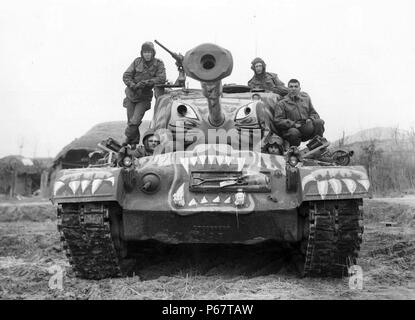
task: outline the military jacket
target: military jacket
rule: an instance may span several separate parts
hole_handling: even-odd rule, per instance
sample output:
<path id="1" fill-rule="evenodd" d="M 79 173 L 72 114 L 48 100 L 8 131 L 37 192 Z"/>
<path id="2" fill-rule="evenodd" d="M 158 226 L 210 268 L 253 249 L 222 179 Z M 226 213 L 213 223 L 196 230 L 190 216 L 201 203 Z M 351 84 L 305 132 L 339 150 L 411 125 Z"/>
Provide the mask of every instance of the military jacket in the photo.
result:
<path id="1" fill-rule="evenodd" d="M 145 63 L 143 58 L 137 57 L 133 62 L 126 70 L 123 75 L 123 81 L 127 87 L 125 91 L 127 96 L 131 101 L 136 102 L 142 101 L 151 100 L 153 95 L 152 89 L 155 84 L 161 84 L 165 83 L 166 79 L 166 73 L 164 63 L 160 59 L 154 58 L 150 64 Z M 144 88 L 136 89 L 131 88 L 136 84 L 143 80 L 147 80 L 148 84 Z"/>
<path id="2" fill-rule="evenodd" d="M 278 77 L 277 74 L 273 73 L 265 72 L 264 74 L 258 75 L 254 75 L 248 82 L 248 86 L 251 88 L 259 88 L 276 93 L 282 96 L 284 96 L 288 93 L 288 89 L 284 84 Z"/>
<path id="3" fill-rule="evenodd" d="M 310 98 L 308 94 L 304 92 L 300 92 L 300 96 L 294 99 L 288 95 L 283 99 L 277 103 L 276 108 L 274 111 L 274 124 L 279 128 L 283 128 L 287 129 L 293 126 L 296 121 L 309 119 L 318 119 L 320 118 L 313 106 Z"/>

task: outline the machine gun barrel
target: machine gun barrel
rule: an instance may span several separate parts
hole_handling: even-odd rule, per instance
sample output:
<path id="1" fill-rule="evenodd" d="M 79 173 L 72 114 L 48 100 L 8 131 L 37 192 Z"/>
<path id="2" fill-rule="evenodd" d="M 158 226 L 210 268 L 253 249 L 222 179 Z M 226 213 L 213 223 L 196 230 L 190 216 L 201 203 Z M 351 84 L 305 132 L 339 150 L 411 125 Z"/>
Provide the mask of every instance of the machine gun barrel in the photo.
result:
<path id="1" fill-rule="evenodd" d="M 183 61 L 183 56 L 179 54 L 177 54 L 171 51 L 159 42 L 160 41 L 155 40 L 153 41 L 166 51 L 175 59 L 177 63 L 181 65 Z"/>

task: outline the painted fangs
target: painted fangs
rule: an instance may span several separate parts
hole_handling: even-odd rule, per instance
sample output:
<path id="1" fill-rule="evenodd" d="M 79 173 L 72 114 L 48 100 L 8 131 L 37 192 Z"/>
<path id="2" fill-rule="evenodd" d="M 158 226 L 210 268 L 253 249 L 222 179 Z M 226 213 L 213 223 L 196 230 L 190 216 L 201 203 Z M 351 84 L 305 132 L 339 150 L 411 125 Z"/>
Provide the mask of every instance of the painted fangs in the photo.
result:
<path id="1" fill-rule="evenodd" d="M 184 195 L 184 184 L 185 186 L 184 182 L 177 190 L 175 194 L 173 194 L 173 201 L 176 205 L 180 207 L 184 207 L 185 206 Z"/>
<path id="2" fill-rule="evenodd" d="M 342 179 L 342 180 L 346 185 L 350 193 L 353 194 L 355 191 L 357 186 L 355 181 L 351 179 Z"/>
<path id="3" fill-rule="evenodd" d="M 181 158 L 180 157 L 180 161 L 182 165 L 188 174 L 189 174 L 189 159 L 185 157 Z"/>
<path id="4" fill-rule="evenodd" d="M 95 193 L 101 185 L 103 183 L 103 179 L 96 179 L 94 180 L 93 180 L 92 184 L 92 188 L 91 190 L 92 194 L 96 194 Z"/>
<path id="5" fill-rule="evenodd" d="M 202 165 L 204 165 L 206 161 L 207 156 L 205 155 L 199 155 L 198 158 L 199 156 L 199 160 Z"/>
<path id="6" fill-rule="evenodd" d="M 68 186 L 74 195 L 81 189 L 81 192 L 84 193 L 92 182 L 92 186 L 91 191 L 93 195 L 97 191 L 104 181 L 110 183 L 113 187 L 115 183 L 115 178 L 111 172 L 101 171 L 93 171 L 84 173 L 80 172 L 65 174 L 56 181 L 54 187 L 54 195 L 56 195 L 64 186 Z"/>
<path id="7" fill-rule="evenodd" d="M 197 205 L 197 201 L 194 199 L 193 199 L 189 202 L 188 206 L 196 206 Z"/>
<path id="8" fill-rule="evenodd" d="M 328 180 L 328 181 L 333 190 L 336 195 L 340 194 L 342 189 L 342 185 L 340 181 L 341 180 L 335 179 Z"/>
<path id="9" fill-rule="evenodd" d="M 79 180 L 76 180 L 69 182 L 69 184 L 68 184 L 74 195 L 76 193 L 80 186 L 80 182 Z"/>

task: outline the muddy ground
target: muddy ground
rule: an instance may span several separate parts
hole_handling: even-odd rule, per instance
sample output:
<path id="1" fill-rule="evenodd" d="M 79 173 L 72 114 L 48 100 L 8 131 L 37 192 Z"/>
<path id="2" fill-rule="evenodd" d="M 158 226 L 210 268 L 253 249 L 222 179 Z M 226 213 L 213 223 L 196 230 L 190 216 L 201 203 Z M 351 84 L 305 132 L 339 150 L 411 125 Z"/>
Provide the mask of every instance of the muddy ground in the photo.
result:
<path id="1" fill-rule="evenodd" d="M 46 202 L 15 204 L 0 204 L 0 299 L 415 299 L 415 197 L 411 200 L 399 201 L 399 199 L 371 200 L 365 201 L 365 230 L 361 253 L 358 264 L 363 269 L 363 289 L 349 289 L 349 278 L 339 279 L 318 279 L 300 278 L 298 273 L 288 253 L 270 246 L 246 247 L 225 247 L 179 248 L 172 250 L 164 256 L 154 253 L 145 261 L 139 261 L 134 275 L 128 278 L 108 279 L 98 281 L 78 279 L 74 275 L 63 253 L 57 232 L 54 208 Z M 49 280 L 56 271 L 49 269 L 54 266 L 60 266 L 64 272 L 62 290 L 49 288 Z"/>

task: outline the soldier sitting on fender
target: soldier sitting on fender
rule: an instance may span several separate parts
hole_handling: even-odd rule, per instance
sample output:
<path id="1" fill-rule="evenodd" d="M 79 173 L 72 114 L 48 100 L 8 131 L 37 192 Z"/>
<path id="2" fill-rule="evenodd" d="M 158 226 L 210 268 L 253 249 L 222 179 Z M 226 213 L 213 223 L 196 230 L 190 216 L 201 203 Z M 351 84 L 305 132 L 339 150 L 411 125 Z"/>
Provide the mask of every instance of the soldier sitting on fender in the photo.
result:
<path id="1" fill-rule="evenodd" d="M 299 146 L 302 141 L 307 141 L 318 135 L 322 137 L 324 132 L 324 121 L 319 116 L 312 104 L 309 95 L 301 90 L 299 81 L 295 79 L 291 79 L 288 84 L 289 91 L 288 95 L 277 104 L 274 114 L 274 124 L 276 129 L 281 136 L 289 142 L 291 146 Z"/>
<path id="2" fill-rule="evenodd" d="M 123 105 L 127 110 L 127 116 L 128 120 L 127 127 L 125 130 L 126 140 L 124 144 L 138 144 L 140 140 L 140 136 L 139 127 L 146 111 L 151 108 L 151 102 L 153 95 L 152 88 L 157 84 L 163 84 L 166 80 L 166 75 L 164 63 L 159 59 L 154 58 L 156 53 L 152 42 L 145 42 L 141 48 L 141 57 L 136 58 L 133 62 L 123 74 L 123 80 L 127 87 L 125 91 L 126 97 L 124 100 Z"/>
<path id="3" fill-rule="evenodd" d="M 288 89 L 275 73 L 266 72 L 266 65 L 264 61 L 260 58 L 255 58 L 251 63 L 251 68 L 254 72 L 254 76 L 248 81 L 248 86 L 253 89 L 262 89 L 273 92 L 277 94 L 282 97 L 288 93 Z"/>

